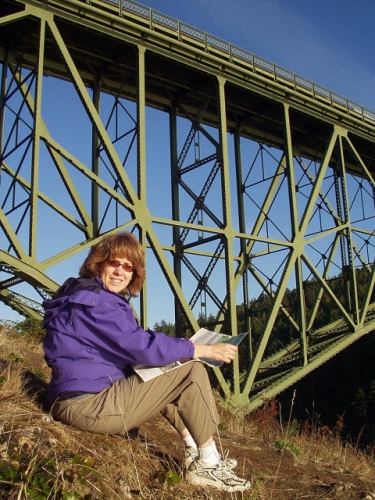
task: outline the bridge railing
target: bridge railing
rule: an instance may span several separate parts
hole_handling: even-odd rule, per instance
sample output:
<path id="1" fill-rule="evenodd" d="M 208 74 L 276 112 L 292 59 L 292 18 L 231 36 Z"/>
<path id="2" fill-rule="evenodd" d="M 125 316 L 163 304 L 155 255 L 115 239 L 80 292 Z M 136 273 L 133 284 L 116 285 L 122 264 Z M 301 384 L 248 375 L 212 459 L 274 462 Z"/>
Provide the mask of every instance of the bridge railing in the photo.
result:
<path id="1" fill-rule="evenodd" d="M 117 6 L 121 16 L 125 16 L 127 11 L 135 14 L 146 22 L 148 28 L 154 30 L 158 27 L 166 28 L 168 32 L 182 42 L 190 43 L 195 42 L 206 51 L 227 59 L 234 64 L 245 66 L 247 70 L 252 69 L 255 73 L 259 73 L 279 83 L 290 87 L 297 92 L 306 94 L 331 106 L 365 121 L 375 122 L 375 112 L 370 110 L 351 100 L 292 72 L 246 50 L 179 20 L 135 1 L 129 0 L 101 0 L 109 4 Z M 86 0 L 87 4 L 98 3 L 93 0 Z"/>

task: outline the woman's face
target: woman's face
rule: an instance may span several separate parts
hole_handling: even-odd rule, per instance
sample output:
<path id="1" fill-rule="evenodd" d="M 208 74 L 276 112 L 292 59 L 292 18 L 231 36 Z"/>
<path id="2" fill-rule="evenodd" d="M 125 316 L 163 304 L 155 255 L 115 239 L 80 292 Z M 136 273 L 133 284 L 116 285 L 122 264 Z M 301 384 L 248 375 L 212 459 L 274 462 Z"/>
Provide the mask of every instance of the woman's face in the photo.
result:
<path id="1" fill-rule="evenodd" d="M 133 267 L 131 263 L 125 258 L 119 258 L 112 260 L 103 262 L 100 267 L 99 272 L 99 277 L 104 284 L 105 288 L 115 293 L 122 293 L 125 291 L 133 276 Z"/>

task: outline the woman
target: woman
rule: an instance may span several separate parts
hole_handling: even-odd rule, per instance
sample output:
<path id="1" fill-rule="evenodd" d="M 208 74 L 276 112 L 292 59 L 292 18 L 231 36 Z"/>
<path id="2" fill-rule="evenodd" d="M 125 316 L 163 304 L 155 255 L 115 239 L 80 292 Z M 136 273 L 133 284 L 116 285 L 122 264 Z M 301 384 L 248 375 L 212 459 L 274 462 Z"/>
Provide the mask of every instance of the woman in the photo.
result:
<path id="1" fill-rule="evenodd" d="M 206 371 L 202 363 L 187 363 L 145 383 L 132 369 L 133 365 L 163 366 L 185 358 L 206 357 L 228 363 L 234 359 L 238 347 L 229 344 L 197 345 L 187 339 L 176 338 L 140 328 L 126 297 L 137 296 L 145 280 L 144 255 L 142 246 L 130 232 L 104 236 L 100 242 L 93 246 L 80 269 L 79 278 L 69 278 L 55 294 L 53 299 L 44 302 L 45 314 L 43 326 L 47 332 L 44 340 L 45 358 L 52 371 L 49 396 L 52 414 L 60 420 L 83 430 L 104 434 L 123 435 L 160 411 L 181 435 L 185 444 L 186 479 L 194 484 L 209 485 L 225 491 L 244 491 L 250 487 L 249 482 L 236 476 L 232 470 L 237 461 L 220 457 L 213 438 L 219 420 Z"/>

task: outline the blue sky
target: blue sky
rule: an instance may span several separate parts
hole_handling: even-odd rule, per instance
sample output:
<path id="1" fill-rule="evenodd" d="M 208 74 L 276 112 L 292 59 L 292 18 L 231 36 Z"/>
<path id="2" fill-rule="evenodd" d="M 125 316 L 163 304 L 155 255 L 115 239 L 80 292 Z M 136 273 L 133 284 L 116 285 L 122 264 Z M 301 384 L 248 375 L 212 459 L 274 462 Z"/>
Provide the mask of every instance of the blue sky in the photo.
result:
<path id="1" fill-rule="evenodd" d="M 141 3 L 194 26 L 245 49 L 273 62 L 372 110 L 375 110 L 375 60 L 372 42 L 375 20 L 375 0 L 234 0 L 230 2 L 222 0 L 190 0 L 186 2 L 179 0 L 149 0 Z M 17 315 L 0 303 L 0 319 L 18 319 Z M 153 320 L 170 319 L 167 313 L 159 313 L 152 318 L 150 326 L 153 326 Z"/>
<path id="2" fill-rule="evenodd" d="M 233 0 L 190 0 L 186 2 L 179 0 L 149 0 L 141 3 L 199 28 L 273 62 L 370 109 L 375 111 L 375 53 L 373 49 L 373 40 L 375 24 L 375 2 L 371 0 Z"/>

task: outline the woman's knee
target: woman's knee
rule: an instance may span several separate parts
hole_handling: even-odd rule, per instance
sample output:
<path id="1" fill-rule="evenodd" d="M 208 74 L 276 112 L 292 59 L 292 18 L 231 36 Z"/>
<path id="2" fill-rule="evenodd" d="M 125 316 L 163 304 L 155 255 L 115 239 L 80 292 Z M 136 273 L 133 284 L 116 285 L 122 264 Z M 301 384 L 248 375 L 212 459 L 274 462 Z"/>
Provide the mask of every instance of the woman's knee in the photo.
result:
<path id="1" fill-rule="evenodd" d="M 206 368 L 201 362 L 194 362 L 190 373 L 190 378 L 196 382 L 200 385 L 203 383 L 209 387 L 210 385 L 208 376 Z"/>

